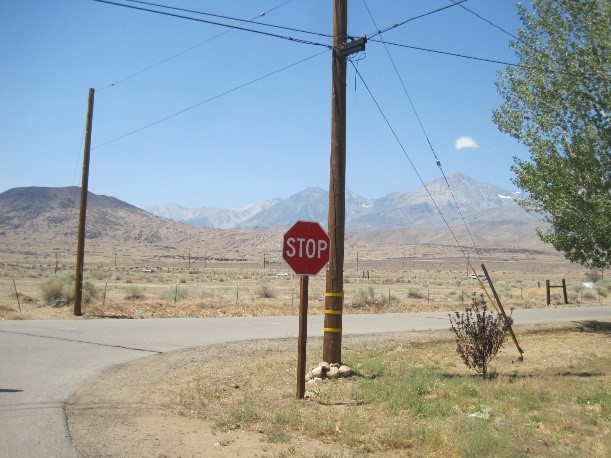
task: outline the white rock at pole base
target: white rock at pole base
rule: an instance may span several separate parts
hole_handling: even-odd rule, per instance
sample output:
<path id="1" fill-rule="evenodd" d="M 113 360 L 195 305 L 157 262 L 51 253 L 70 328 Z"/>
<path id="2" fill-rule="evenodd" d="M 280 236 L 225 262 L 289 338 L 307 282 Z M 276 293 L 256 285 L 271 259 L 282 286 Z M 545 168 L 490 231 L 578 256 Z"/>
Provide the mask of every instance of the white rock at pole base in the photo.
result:
<path id="1" fill-rule="evenodd" d="M 336 367 L 332 366 L 326 374 L 328 378 L 332 379 L 339 378 L 340 376 L 340 372 L 338 367 Z"/>
<path id="2" fill-rule="evenodd" d="M 346 365 L 341 365 L 338 370 L 339 372 L 339 376 L 342 377 L 350 377 L 354 374 L 353 373 L 350 367 Z"/>

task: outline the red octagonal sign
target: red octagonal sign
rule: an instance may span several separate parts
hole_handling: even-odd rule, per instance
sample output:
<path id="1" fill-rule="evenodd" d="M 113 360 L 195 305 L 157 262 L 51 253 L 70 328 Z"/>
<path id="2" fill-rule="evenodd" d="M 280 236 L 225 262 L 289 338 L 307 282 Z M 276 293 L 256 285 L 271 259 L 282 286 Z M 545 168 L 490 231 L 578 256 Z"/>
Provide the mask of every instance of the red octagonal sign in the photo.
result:
<path id="1" fill-rule="evenodd" d="M 325 265 L 329 261 L 330 243 L 330 238 L 318 222 L 298 221 L 284 234 L 283 253 L 283 257 L 296 274 L 301 275 L 316 275 Z"/>

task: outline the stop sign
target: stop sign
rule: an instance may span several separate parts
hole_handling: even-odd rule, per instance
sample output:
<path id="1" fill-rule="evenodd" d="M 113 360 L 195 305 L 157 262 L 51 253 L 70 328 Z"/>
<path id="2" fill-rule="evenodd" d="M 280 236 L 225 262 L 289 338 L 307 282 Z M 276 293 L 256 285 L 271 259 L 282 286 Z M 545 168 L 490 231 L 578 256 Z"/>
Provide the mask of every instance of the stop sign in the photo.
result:
<path id="1" fill-rule="evenodd" d="M 284 234 L 283 253 L 283 257 L 296 274 L 301 275 L 316 275 L 324 266 L 329 261 L 330 240 L 327 234 L 317 222 L 298 221 Z"/>

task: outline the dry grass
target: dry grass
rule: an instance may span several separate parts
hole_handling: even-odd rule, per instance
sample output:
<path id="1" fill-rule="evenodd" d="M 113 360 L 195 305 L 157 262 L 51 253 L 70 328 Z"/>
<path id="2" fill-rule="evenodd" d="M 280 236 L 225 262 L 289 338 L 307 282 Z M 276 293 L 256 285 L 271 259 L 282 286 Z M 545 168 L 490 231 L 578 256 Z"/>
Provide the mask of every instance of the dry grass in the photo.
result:
<path id="1" fill-rule="evenodd" d="M 359 456 L 364 453 L 379 456 L 482 456 L 609 456 L 611 416 L 611 354 L 608 349 L 610 323 L 587 323 L 564 328 L 552 327 L 536 332 L 519 331 L 526 353 L 525 361 L 517 363 L 513 347 L 506 345 L 492 363 L 494 378 L 485 380 L 468 372 L 461 363 L 450 338 L 420 338 L 412 335 L 388 336 L 374 343 L 366 338 L 347 338 L 344 342 L 346 362 L 359 371 L 356 377 L 317 384 L 308 390 L 309 401 L 295 402 L 294 384 L 285 381 L 294 378 L 295 356 L 292 351 L 267 349 L 256 357 L 227 361 L 223 366 L 188 368 L 179 376 L 183 380 L 178 413 L 213 423 L 218 431 L 241 430 L 258 431 L 267 441 L 285 443 L 306 439 L 326 442 L 338 448 L 327 456 Z M 308 355 L 309 363 L 316 364 L 314 355 Z"/>
<path id="2" fill-rule="evenodd" d="M 143 272 L 143 267 L 115 267 L 102 264 L 86 264 L 85 279 L 96 293 L 82 309 L 88 316 L 155 317 L 207 317 L 232 316 L 295 315 L 298 309 L 299 279 L 295 275 L 277 277 L 276 273 L 289 271 L 285 264 L 276 263 L 264 269 L 249 261 L 235 262 L 208 262 L 205 266 L 160 265 L 152 267 L 153 272 Z M 466 266 L 455 259 L 441 257 L 437 260 L 413 259 L 409 260 L 385 259 L 361 261 L 358 269 L 348 264 L 345 273 L 345 312 L 350 313 L 380 313 L 462 309 L 469 304 L 472 293 L 480 290 L 477 281 L 468 278 Z M 530 308 L 545 306 L 545 279 L 551 279 L 553 284 L 565 278 L 568 286 L 570 303 L 576 305 L 609 303 L 609 282 L 601 281 L 598 289 L 583 288 L 586 270 L 566 262 L 558 256 L 541 254 L 520 260 L 492 257 L 485 262 L 505 307 Z M 73 267 L 62 264 L 14 264 L 0 264 L 0 318 L 9 319 L 37 317 L 47 318 L 70 317 L 71 304 L 47 310 L 44 287 L 52 277 L 70 278 Z M 311 313 L 322 313 L 325 284 L 324 273 L 310 278 L 309 297 Z M 563 303 L 560 290 L 553 290 L 552 304 Z M 19 315 L 13 280 L 16 285 L 22 311 Z"/>

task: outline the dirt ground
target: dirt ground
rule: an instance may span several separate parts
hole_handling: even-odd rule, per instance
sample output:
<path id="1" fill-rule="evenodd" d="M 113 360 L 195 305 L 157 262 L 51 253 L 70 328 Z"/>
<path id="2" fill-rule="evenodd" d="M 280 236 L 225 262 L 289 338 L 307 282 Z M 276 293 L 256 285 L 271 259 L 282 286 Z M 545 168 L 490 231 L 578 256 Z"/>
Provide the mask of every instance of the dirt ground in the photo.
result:
<path id="1" fill-rule="evenodd" d="M 187 417 L 181 414 L 180 397 L 185 385 L 194 375 L 209 372 L 214 373 L 219 364 L 238 368 L 257 354 L 284 350 L 288 342 L 283 340 L 235 343 L 168 353 L 109 368 L 87 380 L 67 404 L 66 410 L 71 437 L 79 453 L 86 457 L 112 456 L 118 457 L 230 457 L 327 456 L 327 445 L 317 441 L 305 440 L 293 440 L 290 444 L 266 442 L 262 434 L 241 429 L 223 432 L 217 430 L 209 423 L 199 419 Z M 231 380 L 227 380 L 227 385 L 233 386 Z M 295 383 L 294 378 L 286 382 Z"/>
<path id="2" fill-rule="evenodd" d="M 240 390 L 239 381 L 245 376 L 238 371 L 260 356 L 277 354 L 281 360 L 287 349 L 296 346 L 294 339 L 270 340 L 241 342 L 166 353 L 115 366 L 104 370 L 84 382 L 67 404 L 66 412 L 70 434 L 77 451 L 84 457 L 203 457 L 217 458 L 238 457 L 323 457 L 352 456 L 354 452 L 340 447 L 303 437 L 292 437 L 290 443 L 270 443 L 263 433 L 237 428 L 227 431 L 220 431 L 210 422 L 184 415 L 181 396 L 191 380 L 208 373 L 213 377 L 222 377 L 229 389 Z M 344 345 L 367 347 L 392 340 L 394 336 L 381 335 L 377 336 L 345 336 Z M 406 338 L 414 342 L 451 337 L 450 332 L 439 332 L 404 333 L 400 339 L 404 342 Z M 279 378 L 269 383 L 295 385 L 295 367 L 284 369 Z M 323 345 L 321 339 L 310 339 L 309 344 L 312 348 Z M 307 400 L 295 400 L 295 402 L 312 402 Z M 392 454 L 384 456 L 402 456 Z"/>
<path id="3" fill-rule="evenodd" d="M 173 352 L 148 357 L 102 370 L 84 382 L 67 404 L 66 411 L 69 430 L 74 444 L 80 454 L 85 457 L 321 457 L 354 456 L 355 451 L 299 436 L 292 436 L 289 443 L 270 443 L 263 431 L 237 427 L 220 431 L 214 424 L 185 413 L 184 395 L 191 381 L 205 377 L 220 381 L 222 390 L 241 390 L 242 381 L 248 376 L 239 370 L 243 367 L 252 367 L 252 360 L 275 358 L 279 361 L 287 361 L 287 348 L 293 348 L 295 343 L 293 339 L 241 342 Z M 343 343 L 349 348 L 369 348 L 379 345 L 396 345 L 402 347 L 410 343 L 452 338 L 450 331 L 437 331 L 373 336 L 346 336 Z M 556 342 L 548 347 L 530 348 L 528 356 L 520 365 L 520 369 L 528 372 L 565 355 L 554 355 Z M 295 387 L 294 367 L 278 370 L 278 377 L 268 382 L 284 390 L 286 384 Z M 499 367 L 514 364 L 513 349 L 506 346 L 497 357 Z M 603 349 L 607 335 L 598 335 L 595 344 Z M 320 339 L 310 339 L 309 348 L 316 349 L 322 345 Z M 384 456 L 389 457 L 405 456 L 403 451 L 388 451 Z M 578 341 L 574 340 L 568 347 L 578 347 Z M 544 329 L 544 325 L 527 329 Z M 547 325 L 548 329 L 562 325 Z M 293 402 L 313 402 L 307 400 Z"/>

